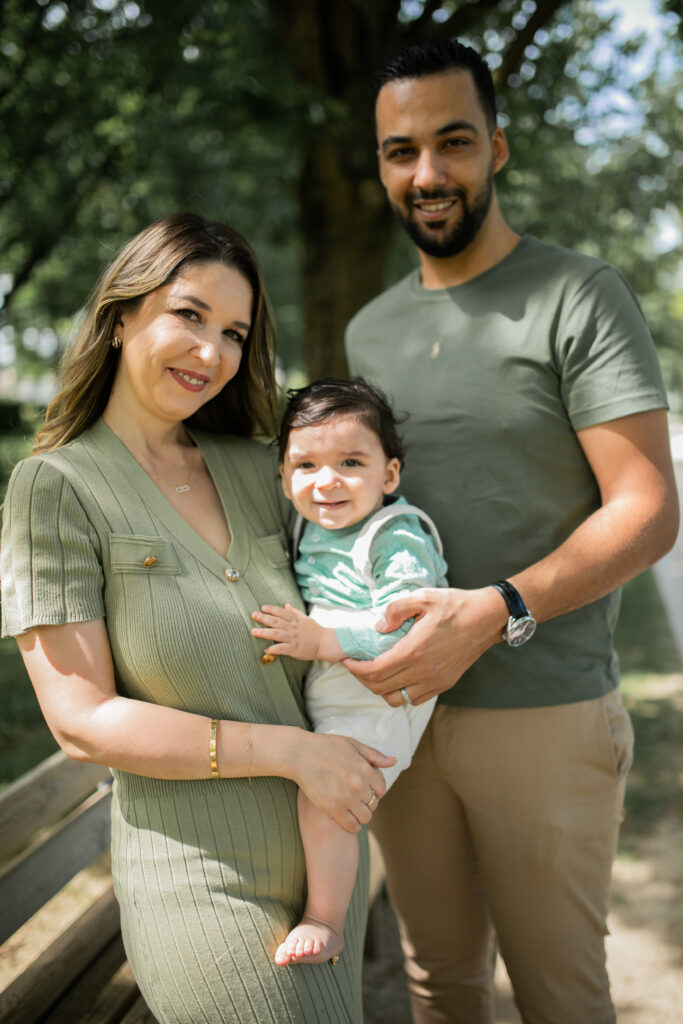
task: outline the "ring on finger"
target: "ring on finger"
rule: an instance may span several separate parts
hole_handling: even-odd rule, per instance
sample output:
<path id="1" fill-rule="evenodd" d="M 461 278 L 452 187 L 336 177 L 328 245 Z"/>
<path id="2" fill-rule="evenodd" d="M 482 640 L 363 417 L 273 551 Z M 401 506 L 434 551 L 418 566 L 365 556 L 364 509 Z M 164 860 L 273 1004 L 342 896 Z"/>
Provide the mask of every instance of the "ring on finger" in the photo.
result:
<path id="1" fill-rule="evenodd" d="M 400 692 L 403 699 L 403 703 L 406 705 L 412 705 L 413 701 L 405 688 L 400 688 Z"/>
<path id="2" fill-rule="evenodd" d="M 371 794 L 370 799 L 366 802 L 366 806 L 371 810 L 374 808 L 378 801 L 377 795 L 374 790 L 371 790 Z"/>

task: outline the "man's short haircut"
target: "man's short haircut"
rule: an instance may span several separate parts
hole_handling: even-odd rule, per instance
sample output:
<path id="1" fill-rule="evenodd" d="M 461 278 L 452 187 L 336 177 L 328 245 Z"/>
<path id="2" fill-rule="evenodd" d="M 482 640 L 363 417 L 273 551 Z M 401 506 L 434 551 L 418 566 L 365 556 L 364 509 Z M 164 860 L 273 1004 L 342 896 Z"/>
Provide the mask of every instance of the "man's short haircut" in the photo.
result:
<path id="1" fill-rule="evenodd" d="M 374 110 L 380 89 L 389 82 L 406 79 L 414 79 L 454 71 L 463 71 L 471 73 L 490 132 L 496 128 L 496 99 L 494 85 L 490 69 L 478 52 L 454 39 L 430 38 L 410 45 L 397 52 L 373 77 L 371 84 L 371 93 Z"/>
<path id="2" fill-rule="evenodd" d="M 403 465 L 404 447 L 397 430 L 398 421 L 386 397 L 380 389 L 368 383 L 361 376 L 350 379 L 325 378 L 298 389 L 290 389 L 287 393 L 288 403 L 283 417 L 278 440 L 280 464 L 284 461 L 291 429 L 319 424 L 329 420 L 344 417 L 355 419 L 377 435 L 387 459 L 397 458 Z"/>

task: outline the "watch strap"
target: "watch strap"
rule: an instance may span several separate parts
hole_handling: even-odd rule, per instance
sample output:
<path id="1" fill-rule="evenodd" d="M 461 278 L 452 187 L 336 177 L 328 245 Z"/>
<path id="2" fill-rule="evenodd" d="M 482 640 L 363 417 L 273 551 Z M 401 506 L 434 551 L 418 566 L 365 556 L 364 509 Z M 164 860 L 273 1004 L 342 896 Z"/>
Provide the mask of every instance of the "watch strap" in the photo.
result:
<path id="1" fill-rule="evenodd" d="M 527 616 L 530 614 L 521 596 L 515 587 L 507 581 L 503 580 L 491 584 L 501 595 L 505 601 L 511 617 L 517 619 Z"/>

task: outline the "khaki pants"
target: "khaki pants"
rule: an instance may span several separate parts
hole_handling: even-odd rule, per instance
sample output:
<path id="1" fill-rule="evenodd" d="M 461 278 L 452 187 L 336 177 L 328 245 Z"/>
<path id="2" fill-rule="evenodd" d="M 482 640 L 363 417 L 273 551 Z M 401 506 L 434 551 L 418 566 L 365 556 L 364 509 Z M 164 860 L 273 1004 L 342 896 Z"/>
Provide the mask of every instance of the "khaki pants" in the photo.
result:
<path id="1" fill-rule="evenodd" d="M 412 763 L 381 802 L 372 822 L 385 860 L 390 894 L 399 918 L 415 1024 L 489 1024 L 493 1019 L 491 987 L 493 929 L 514 988 L 516 1002 L 525 1024 L 611 1024 L 615 1020 L 605 966 L 604 942 L 609 884 L 621 816 L 626 775 L 632 759 L 633 735 L 630 720 L 616 690 L 600 699 L 553 707 L 526 709 L 470 709 L 438 705 Z"/>

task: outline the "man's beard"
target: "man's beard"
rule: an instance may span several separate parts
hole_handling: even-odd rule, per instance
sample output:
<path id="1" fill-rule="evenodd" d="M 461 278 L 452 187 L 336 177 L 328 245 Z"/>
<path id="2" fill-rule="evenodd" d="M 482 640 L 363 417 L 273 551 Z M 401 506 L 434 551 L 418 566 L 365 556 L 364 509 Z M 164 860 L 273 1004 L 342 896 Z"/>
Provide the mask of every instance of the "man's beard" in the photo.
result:
<path id="1" fill-rule="evenodd" d="M 470 206 L 466 193 L 460 189 L 427 191 L 420 189 L 413 197 L 409 196 L 406 201 L 407 215 L 396 205 L 392 203 L 392 208 L 400 224 L 417 247 L 427 255 L 439 258 L 448 258 L 460 253 L 470 245 L 480 230 L 488 212 L 492 201 L 494 175 L 490 166 L 484 187 L 475 195 Z M 455 199 L 460 201 L 462 209 L 460 219 L 446 236 L 435 237 L 428 227 L 415 221 L 411 216 L 414 199 L 446 200 Z M 444 222 L 433 222 L 434 228 L 439 228 Z"/>

